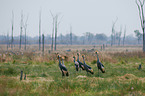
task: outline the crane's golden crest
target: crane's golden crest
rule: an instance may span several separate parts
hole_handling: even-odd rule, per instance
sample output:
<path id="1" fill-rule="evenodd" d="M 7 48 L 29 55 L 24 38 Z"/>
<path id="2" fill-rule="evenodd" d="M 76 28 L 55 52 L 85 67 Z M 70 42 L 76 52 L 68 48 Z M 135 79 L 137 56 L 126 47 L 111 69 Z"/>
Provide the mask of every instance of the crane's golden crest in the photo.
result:
<path id="1" fill-rule="evenodd" d="M 84 53 L 83 55 L 82 53 L 82 57 L 85 57 Z"/>
<path id="2" fill-rule="evenodd" d="M 73 58 L 76 58 L 76 56 L 73 56 Z"/>
<path id="3" fill-rule="evenodd" d="M 95 53 L 100 53 L 97 51 L 95 51 Z"/>

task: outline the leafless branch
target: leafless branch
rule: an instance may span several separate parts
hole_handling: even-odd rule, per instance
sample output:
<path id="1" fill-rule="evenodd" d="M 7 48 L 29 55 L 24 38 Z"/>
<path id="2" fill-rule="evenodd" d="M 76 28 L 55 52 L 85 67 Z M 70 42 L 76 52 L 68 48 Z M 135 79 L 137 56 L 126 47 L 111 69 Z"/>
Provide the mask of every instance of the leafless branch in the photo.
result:
<path id="1" fill-rule="evenodd" d="M 59 21 L 58 24 L 59 27 L 59 23 L 60 24 L 63 17 L 64 16 L 62 16 Z"/>
<path id="2" fill-rule="evenodd" d="M 50 13 L 53 18 L 54 18 L 54 16 L 51 11 L 50 9 Z"/>
<path id="3" fill-rule="evenodd" d="M 141 24 L 141 26 L 143 26 L 142 22 L 141 11 L 140 7 L 137 1 L 137 0 L 136 1 L 136 3 L 138 7 L 139 13 Z M 139 0 L 139 1 L 140 1 L 141 0 Z"/>

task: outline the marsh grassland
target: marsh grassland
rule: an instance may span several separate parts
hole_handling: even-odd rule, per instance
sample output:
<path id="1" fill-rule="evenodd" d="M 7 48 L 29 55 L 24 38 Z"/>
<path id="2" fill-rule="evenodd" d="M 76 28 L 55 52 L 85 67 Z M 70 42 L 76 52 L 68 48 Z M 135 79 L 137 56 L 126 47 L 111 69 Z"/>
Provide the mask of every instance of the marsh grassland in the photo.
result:
<path id="1" fill-rule="evenodd" d="M 145 96 L 145 53 L 141 52 L 142 48 L 139 46 L 121 46 L 107 47 L 103 50 L 100 49 L 100 46 L 91 46 L 87 45 L 87 46 L 83 45 L 83 46 L 79 45 L 67 46 L 59 45 L 58 50 L 53 52 L 49 51 L 50 46 L 45 46 L 45 53 L 43 54 L 36 49 L 36 45 L 29 45 L 27 50 L 19 51 L 17 47 L 13 50 L 6 51 L 6 46 L 2 45 L 1 44 L 0 55 L 0 96 Z M 85 54 L 86 58 L 86 63 L 93 68 L 94 74 L 89 74 L 85 71 L 80 71 L 76 72 L 73 60 L 73 56 L 78 52 L 81 54 Z M 55 54 L 57 51 L 63 56 L 64 55 L 69 58 L 64 62 L 69 72 L 70 76 L 68 77 L 62 77 L 60 70 L 58 66 L 58 61 Z M 98 70 L 96 64 L 96 54 L 94 53 L 95 49 L 99 51 L 99 57 L 101 61 L 105 67 L 105 73 L 100 72 L 100 76 L 98 76 Z M 23 80 L 20 81 L 21 70 L 23 70 Z M 141 70 L 138 69 L 139 64 L 143 64 Z M 25 72 L 27 77 L 25 81 L 24 78 Z M 69 52 L 68 49 L 72 49 Z M 82 60 L 81 56 L 80 58 L 81 62 Z"/>

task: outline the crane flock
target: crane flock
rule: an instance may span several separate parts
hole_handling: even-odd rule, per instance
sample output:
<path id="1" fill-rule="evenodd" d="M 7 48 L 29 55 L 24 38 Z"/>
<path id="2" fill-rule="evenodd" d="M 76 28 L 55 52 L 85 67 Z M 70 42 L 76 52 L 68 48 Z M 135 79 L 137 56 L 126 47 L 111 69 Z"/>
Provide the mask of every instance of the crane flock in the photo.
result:
<path id="1" fill-rule="evenodd" d="M 76 61 L 76 56 L 73 56 L 75 68 L 77 72 L 78 71 L 81 70 L 79 71 L 83 70 L 87 72 L 87 74 L 90 73 L 90 74 L 94 74 L 94 72 L 92 68 L 88 65 L 86 64 L 85 59 L 85 55 L 83 54 L 82 53 L 83 63 L 79 60 L 80 53 L 77 53 L 77 59 Z M 57 53 L 57 57 L 59 61 L 59 66 L 60 70 L 62 73 L 62 77 L 65 76 L 69 76 L 69 73 L 65 65 L 64 66 L 64 61 L 65 57 L 60 55 L 58 54 L 60 53 Z M 98 74 L 99 77 L 99 71 L 100 69 L 102 73 L 105 73 L 104 65 L 100 62 L 98 54 L 98 51 L 95 52 L 97 56 L 97 60 Z"/>

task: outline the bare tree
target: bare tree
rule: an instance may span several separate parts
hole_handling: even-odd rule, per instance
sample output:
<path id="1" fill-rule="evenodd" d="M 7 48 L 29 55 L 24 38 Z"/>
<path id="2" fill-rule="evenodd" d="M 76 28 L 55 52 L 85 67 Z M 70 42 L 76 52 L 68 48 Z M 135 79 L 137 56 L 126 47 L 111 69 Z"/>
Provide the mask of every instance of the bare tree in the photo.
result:
<path id="1" fill-rule="evenodd" d="M 52 36 L 52 40 L 51 49 L 53 52 L 53 45 L 54 33 L 54 29 L 55 25 L 54 24 L 55 18 L 52 13 L 50 10 L 50 12 L 51 14 L 53 19 L 53 23 Z"/>
<path id="2" fill-rule="evenodd" d="M 137 8 L 138 6 L 140 20 L 143 33 L 143 52 L 145 52 L 145 35 L 144 30 L 145 32 L 144 28 L 145 30 L 145 23 L 144 10 L 144 6 L 145 0 L 136 0 Z"/>
<path id="3" fill-rule="evenodd" d="M 113 44 L 113 34 L 111 34 L 111 47 Z"/>
<path id="4" fill-rule="evenodd" d="M 50 10 L 50 12 L 51 14 L 53 19 L 53 23 L 52 36 L 52 41 L 51 50 L 53 50 L 53 43 L 54 31 L 55 33 L 55 45 L 54 49 L 56 50 L 57 41 L 57 37 L 58 25 L 60 24 L 60 20 L 58 23 L 58 14 L 57 14 L 54 16 Z"/>
<path id="5" fill-rule="evenodd" d="M 126 27 L 125 25 L 124 33 L 123 42 L 123 46 L 124 46 L 126 34 Z"/>
<path id="6" fill-rule="evenodd" d="M 118 46 L 120 46 L 121 37 L 122 31 L 122 27 L 120 27 L 120 31 L 118 36 L 119 36 L 118 40 L 119 38 L 118 42 Z"/>
<path id="7" fill-rule="evenodd" d="M 59 22 L 58 23 L 58 18 L 59 14 L 56 14 L 55 19 L 55 52 L 56 50 L 57 46 L 56 48 L 57 44 L 57 37 L 58 27 L 62 18 L 63 18 L 63 16 L 61 17 Z"/>
<path id="8" fill-rule="evenodd" d="M 57 44 L 56 45 L 57 41 L 57 33 L 58 23 L 57 19 L 58 21 L 58 15 L 56 15 L 55 18 L 55 49 L 56 51 L 56 46 Z"/>
<path id="9" fill-rule="evenodd" d="M 27 40 L 26 35 L 27 37 L 26 31 L 27 33 L 27 27 L 28 15 L 24 25 L 25 33 L 25 49 L 26 51 Z"/>
<path id="10" fill-rule="evenodd" d="M 44 56 L 44 34 L 42 34 L 42 50 Z"/>
<path id="11" fill-rule="evenodd" d="M 63 36 L 61 32 L 60 37 L 60 42 L 63 43 L 63 38 L 62 40 Z"/>
<path id="12" fill-rule="evenodd" d="M 72 26 L 70 24 L 70 43 L 72 46 Z"/>
<path id="13" fill-rule="evenodd" d="M 111 46 L 115 44 L 116 40 L 116 36 L 115 25 L 118 19 L 118 18 L 114 21 L 116 22 L 113 22 L 112 28 L 111 41 Z"/>
<path id="14" fill-rule="evenodd" d="M 7 33 L 7 49 L 8 51 L 9 43 L 9 33 Z"/>
<path id="15" fill-rule="evenodd" d="M 23 25 L 23 10 L 21 13 L 21 20 L 20 33 L 20 40 L 19 49 L 21 49 L 22 37 Z"/>
<path id="16" fill-rule="evenodd" d="M 14 14 L 12 10 L 12 31 L 11 44 L 11 48 L 13 48 L 13 41 L 14 41 L 13 37 L 13 33 L 14 21 Z"/>
<path id="17" fill-rule="evenodd" d="M 39 52 L 41 49 L 41 11 L 40 9 L 39 18 Z"/>

